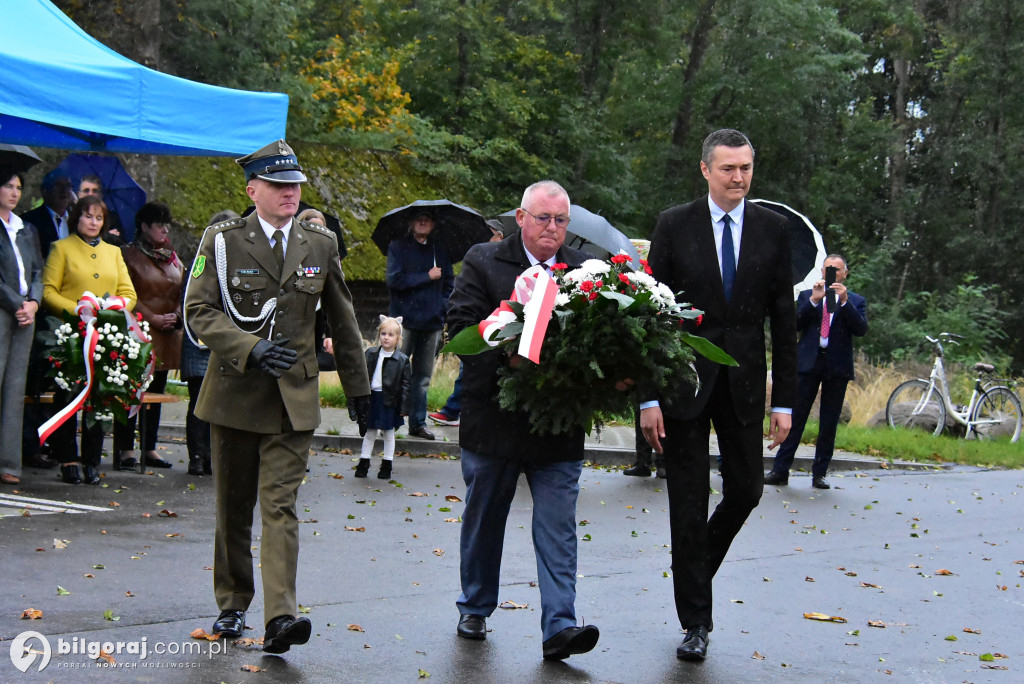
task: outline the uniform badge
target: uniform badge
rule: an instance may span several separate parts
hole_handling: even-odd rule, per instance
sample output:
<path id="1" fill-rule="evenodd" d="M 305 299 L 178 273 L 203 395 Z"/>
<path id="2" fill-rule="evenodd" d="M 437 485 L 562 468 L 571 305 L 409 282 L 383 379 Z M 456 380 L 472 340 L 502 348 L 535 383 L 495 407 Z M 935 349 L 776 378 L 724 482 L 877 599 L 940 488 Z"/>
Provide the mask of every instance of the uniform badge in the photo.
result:
<path id="1" fill-rule="evenodd" d="M 232 299 L 235 303 L 236 305 L 241 303 L 242 299 L 242 295 L 241 294 L 236 292 L 232 295 Z"/>
<path id="2" fill-rule="evenodd" d="M 254 305 L 258 306 L 261 297 L 261 293 L 259 292 L 254 292 L 251 294 L 252 300 Z"/>
<path id="3" fill-rule="evenodd" d="M 195 260 L 192 270 L 192 277 L 197 278 L 201 275 L 205 267 L 206 256 L 200 254 Z"/>
<path id="4" fill-rule="evenodd" d="M 304 273 L 305 277 L 311 278 L 316 276 L 320 274 L 321 270 L 319 266 L 308 266 L 304 268 Z"/>

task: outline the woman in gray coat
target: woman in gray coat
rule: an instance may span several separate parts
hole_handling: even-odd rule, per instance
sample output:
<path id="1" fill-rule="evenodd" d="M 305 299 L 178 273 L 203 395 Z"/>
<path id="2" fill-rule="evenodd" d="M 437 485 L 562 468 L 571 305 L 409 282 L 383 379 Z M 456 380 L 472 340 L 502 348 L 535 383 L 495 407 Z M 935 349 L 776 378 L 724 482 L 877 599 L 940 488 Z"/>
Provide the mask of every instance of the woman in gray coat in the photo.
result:
<path id="1" fill-rule="evenodd" d="M 0 484 L 19 485 L 22 465 L 22 426 L 27 369 L 34 331 L 35 315 L 42 297 L 42 263 L 37 233 L 32 224 L 25 224 L 13 211 L 21 198 L 23 183 L 22 174 L 9 169 L 0 169 L 0 222 L 2 226 L 0 233 Z"/>

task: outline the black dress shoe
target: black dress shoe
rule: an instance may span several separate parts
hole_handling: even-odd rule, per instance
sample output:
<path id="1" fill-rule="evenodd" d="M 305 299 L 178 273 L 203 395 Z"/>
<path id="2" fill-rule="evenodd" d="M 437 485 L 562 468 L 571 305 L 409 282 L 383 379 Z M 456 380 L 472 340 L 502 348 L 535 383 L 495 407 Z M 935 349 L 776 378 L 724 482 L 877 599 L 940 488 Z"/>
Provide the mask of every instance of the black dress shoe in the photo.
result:
<path id="1" fill-rule="evenodd" d="M 172 464 L 164 459 L 158 457 L 156 458 L 148 456 L 143 456 L 143 464 L 148 467 L 167 469 L 172 468 Z"/>
<path id="2" fill-rule="evenodd" d="M 307 618 L 298 618 L 288 615 L 275 617 L 267 624 L 264 640 L 263 651 L 272 654 L 280 654 L 288 651 L 292 645 L 299 645 L 307 643 L 311 634 L 311 621 Z"/>
<path id="3" fill-rule="evenodd" d="M 227 638 L 237 638 L 241 637 L 245 627 L 245 611 L 233 610 L 222 610 L 218 618 L 214 623 L 212 629 L 212 634 L 221 634 Z"/>
<path id="4" fill-rule="evenodd" d="M 132 471 L 138 468 L 138 460 L 134 457 L 125 457 L 121 458 L 115 456 L 114 469 L 121 471 Z"/>
<path id="5" fill-rule="evenodd" d="M 204 475 L 202 457 L 190 457 L 187 471 L 189 475 L 196 476 L 200 476 Z"/>
<path id="6" fill-rule="evenodd" d="M 78 464 L 74 464 L 70 465 L 60 465 L 60 472 L 62 481 L 68 484 L 80 484 L 82 481 L 80 470 Z"/>
<path id="7" fill-rule="evenodd" d="M 660 479 L 667 479 L 667 470 L 663 467 L 658 467 L 656 470 L 656 477 Z"/>
<path id="8" fill-rule="evenodd" d="M 677 648 L 677 657 L 684 660 L 693 661 L 704 661 L 706 657 L 709 640 L 707 627 L 700 625 L 688 629 L 686 636 L 682 642 Z"/>
<path id="9" fill-rule="evenodd" d="M 543 643 L 543 659 L 565 659 L 572 655 L 585 653 L 591 650 L 596 646 L 600 633 L 598 628 L 594 625 L 588 625 L 581 627 L 574 626 L 566 628 L 559 632 Z"/>
<path id="10" fill-rule="evenodd" d="M 361 458 L 357 465 L 355 470 L 354 477 L 359 478 L 366 478 L 369 470 L 370 464 L 370 459 L 366 458 Z"/>
<path id="11" fill-rule="evenodd" d="M 32 454 L 34 455 L 23 457 L 23 466 L 28 467 L 44 469 L 50 469 L 58 466 L 60 462 L 49 458 L 41 454 Z"/>
<path id="12" fill-rule="evenodd" d="M 486 639 L 486 619 L 484 616 L 469 614 L 463 614 L 460 617 L 457 629 L 457 633 L 460 637 L 473 640 L 482 640 Z"/>
<path id="13" fill-rule="evenodd" d="M 427 429 L 423 424 L 409 430 L 409 435 L 432 441 L 435 439 L 435 435 Z"/>
<path id="14" fill-rule="evenodd" d="M 83 465 L 82 470 L 82 481 L 87 484 L 96 485 L 100 483 L 100 477 L 95 467 L 90 465 Z"/>
<path id="15" fill-rule="evenodd" d="M 765 474 L 764 483 L 766 485 L 788 485 L 788 472 L 780 472 L 772 470 Z"/>
<path id="16" fill-rule="evenodd" d="M 650 477 L 651 473 L 651 467 L 641 464 L 637 464 L 624 470 L 623 474 L 627 476 Z"/>
<path id="17" fill-rule="evenodd" d="M 814 476 L 812 480 L 812 485 L 814 488 L 828 490 L 826 489 L 831 489 L 831 486 L 825 478 L 824 476 Z"/>

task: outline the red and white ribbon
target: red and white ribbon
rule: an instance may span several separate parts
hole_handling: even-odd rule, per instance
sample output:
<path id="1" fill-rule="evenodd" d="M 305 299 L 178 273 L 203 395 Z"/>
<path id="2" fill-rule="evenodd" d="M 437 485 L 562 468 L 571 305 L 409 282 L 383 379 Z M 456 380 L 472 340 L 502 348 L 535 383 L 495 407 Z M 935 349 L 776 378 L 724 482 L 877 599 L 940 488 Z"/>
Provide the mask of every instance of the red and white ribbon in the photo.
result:
<path id="1" fill-rule="evenodd" d="M 86 377 L 86 382 L 81 392 L 66 406 L 38 428 L 40 444 L 44 443 L 54 431 L 84 406 L 94 386 L 95 378 L 94 357 L 99 335 L 96 326 L 97 314 L 102 310 L 121 310 L 124 314 L 129 330 L 144 344 L 150 341 L 136 320 L 127 309 L 127 301 L 118 295 L 104 299 L 88 291 L 83 294 L 74 311 L 86 325 L 83 337 L 83 353 Z M 152 375 L 155 365 L 155 353 L 151 352 L 147 372 L 147 378 Z M 133 416 L 138 412 L 144 393 L 140 391 L 137 395 L 140 403 L 132 407 L 129 415 Z"/>
<path id="2" fill-rule="evenodd" d="M 494 339 L 498 332 L 510 323 L 516 320 L 516 315 L 507 302 L 512 301 L 523 304 L 523 327 L 517 352 L 535 363 L 539 363 L 541 349 L 558 291 L 558 285 L 548 274 L 543 265 L 534 265 L 516 278 L 514 289 L 508 301 L 502 301 L 498 308 L 478 325 L 480 333 L 489 346 L 497 346 L 500 342 Z"/>

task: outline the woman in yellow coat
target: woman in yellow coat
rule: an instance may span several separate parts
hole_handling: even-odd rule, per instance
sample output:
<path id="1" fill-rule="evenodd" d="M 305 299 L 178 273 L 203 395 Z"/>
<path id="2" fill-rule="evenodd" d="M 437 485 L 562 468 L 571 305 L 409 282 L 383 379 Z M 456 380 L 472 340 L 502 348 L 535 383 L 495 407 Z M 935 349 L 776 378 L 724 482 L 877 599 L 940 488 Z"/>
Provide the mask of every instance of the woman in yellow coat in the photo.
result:
<path id="1" fill-rule="evenodd" d="M 82 197 L 70 213 L 69 225 L 73 231 L 68 237 L 53 243 L 45 264 L 43 274 L 43 304 L 49 312 L 60 318 L 63 311 L 74 314 L 79 299 L 87 290 L 98 296 L 117 295 L 124 298 L 129 311 L 134 307 L 137 297 L 120 249 L 103 241 L 100 236 L 107 217 L 107 207 L 96 195 Z M 77 419 L 73 416 L 52 434 L 50 441 L 54 458 L 61 463 L 61 475 L 64 482 L 71 484 L 98 484 L 100 480 L 97 470 L 100 461 L 104 436 L 102 425 L 98 423 L 89 428 L 83 427 L 80 460 L 75 439 Z"/>

